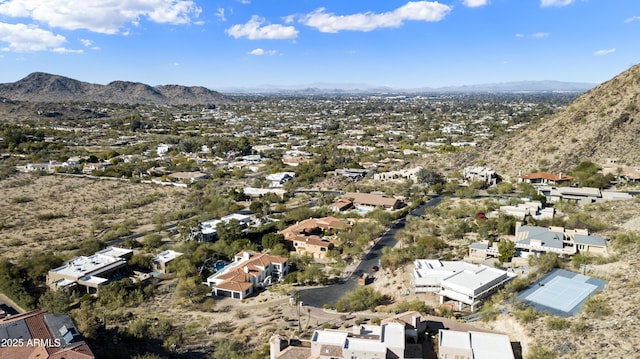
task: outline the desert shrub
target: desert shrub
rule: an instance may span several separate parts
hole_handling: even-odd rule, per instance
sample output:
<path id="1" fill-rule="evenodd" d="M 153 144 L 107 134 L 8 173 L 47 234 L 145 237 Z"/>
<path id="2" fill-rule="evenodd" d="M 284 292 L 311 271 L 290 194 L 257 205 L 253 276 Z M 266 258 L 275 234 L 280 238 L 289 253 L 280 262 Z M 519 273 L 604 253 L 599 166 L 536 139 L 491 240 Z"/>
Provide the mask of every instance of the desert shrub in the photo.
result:
<path id="1" fill-rule="evenodd" d="M 40 213 L 36 215 L 36 219 L 40 220 L 41 221 L 46 221 L 67 217 L 63 214 L 51 212 L 43 212 L 45 213 Z"/>
<path id="2" fill-rule="evenodd" d="M 525 359 L 553 359 L 557 358 L 557 356 L 554 352 L 549 349 L 539 346 L 530 346 L 529 348 L 529 352 L 525 357 Z"/>
<path id="3" fill-rule="evenodd" d="M 589 324 L 584 320 L 579 320 L 571 325 L 571 327 L 572 331 L 576 333 L 583 334 L 588 332 L 590 328 Z"/>
<path id="4" fill-rule="evenodd" d="M 346 294 L 336 302 L 336 310 L 339 312 L 347 312 L 369 310 L 374 310 L 379 305 L 383 304 L 386 299 L 384 295 L 370 287 L 361 286 Z"/>
<path id="5" fill-rule="evenodd" d="M 33 199 L 27 196 L 16 196 L 18 197 L 14 197 L 11 199 L 11 203 L 18 204 L 23 203 L 27 203 L 33 201 Z"/>
<path id="6" fill-rule="evenodd" d="M 537 266 L 538 268 L 537 270 L 540 275 L 547 273 L 553 269 L 559 267 L 560 263 L 558 255 L 554 253 L 547 252 L 543 254 L 539 257 L 531 256 L 529 259 L 529 264 L 533 266 Z"/>
<path id="7" fill-rule="evenodd" d="M 537 318 L 538 314 L 536 310 L 532 307 L 527 306 L 524 310 L 522 310 L 516 311 L 514 314 L 518 319 L 524 323 L 528 323 L 532 322 Z"/>
<path id="8" fill-rule="evenodd" d="M 505 290 L 506 294 L 511 294 L 519 292 L 526 288 L 531 282 L 529 278 L 525 276 L 518 276 L 512 280 L 505 286 Z"/>
<path id="9" fill-rule="evenodd" d="M 479 313 L 482 321 L 487 322 L 496 320 L 499 314 L 499 311 L 491 301 L 488 301 L 483 304 L 482 310 Z"/>
<path id="10" fill-rule="evenodd" d="M 391 307 L 391 311 L 395 313 L 400 313 L 410 311 L 416 311 L 420 313 L 424 313 L 433 314 L 433 310 L 430 306 L 426 305 L 424 301 L 415 299 L 411 301 L 403 300 L 396 303 Z"/>
<path id="11" fill-rule="evenodd" d="M 619 249 L 624 249 L 632 246 L 636 246 L 640 245 L 640 233 L 634 232 L 621 232 L 614 236 L 613 241 L 613 245 Z"/>
<path id="12" fill-rule="evenodd" d="M 448 318 L 452 316 L 453 315 L 453 311 L 451 307 L 446 305 L 441 305 L 437 310 L 437 314 L 442 317 Z"/>
<path id="13" fill-rule="evenodd" d="M 592 296 L 585 301 L 583 305 L 583 310 L 587 313 L 593 316 L 593 317 L 600 318 L 608 316 L 612 314 L 612 310 L 605 299 L 597 296 Z"/>
<path id="14" fill-rule="evenodd" d="M 547 329 L 554 330 L 562 330 L 567 329 L 571 327 L 571 324 L 567 319 L 559 317 L 553 316 L 551 316 L 546 319 L 546 325 Z"/>

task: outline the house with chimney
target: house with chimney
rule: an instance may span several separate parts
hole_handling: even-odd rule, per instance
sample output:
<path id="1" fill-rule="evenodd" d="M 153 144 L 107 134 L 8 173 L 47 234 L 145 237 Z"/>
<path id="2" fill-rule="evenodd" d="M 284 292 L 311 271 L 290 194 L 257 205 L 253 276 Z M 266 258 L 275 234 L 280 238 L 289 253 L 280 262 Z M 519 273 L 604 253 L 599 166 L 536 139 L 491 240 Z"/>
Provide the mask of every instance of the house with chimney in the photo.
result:
<path id="1" fill-rule="evenodd" d="M 206 283 L 212 290 L 212 295 L 240 299 L 245 299 L 259 289 L 264 288 L 274 283 L 282 281 L 289 270 L 288 258 L 262 253 L 244 251 L 236 254 L 232 263 L 207 278 Z"/>

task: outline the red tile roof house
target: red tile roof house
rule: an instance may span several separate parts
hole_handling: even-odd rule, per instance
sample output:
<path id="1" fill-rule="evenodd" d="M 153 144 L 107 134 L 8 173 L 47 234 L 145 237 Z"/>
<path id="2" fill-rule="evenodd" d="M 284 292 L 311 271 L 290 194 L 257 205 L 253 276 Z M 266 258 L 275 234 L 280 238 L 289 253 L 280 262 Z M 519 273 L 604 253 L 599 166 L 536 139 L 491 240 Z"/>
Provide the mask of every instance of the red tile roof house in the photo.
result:
<path id="1" fill-rule="evenodd" d="M 544 184 L 542 185 L 551 184 L 557 184 L 555 185 L 567 184 L 573 179 L 571 176 L 567 176 L 562 173 L 557 174 L 559 175 L 543 172 L 534 172 L 536 173 L 523 174 L 518 176 L 518 183 L 523 182 L 533 184 Z"/>
<path id="2" fill-rule="evenodd" d="M 282 281 L 289 270 L 288 258 L 262 253 L 243 251 L 235 255 L 232 263 L 216 273 L 207 278 L 207 285 L 213 289 L 213 295 L 240 299 L 244 299 L 252 294 L 256 289 L 265 287 L 275 282 Z"/>
<path id="3" fill-rule="evenodd" d="M 88 345 L 83 340 L 71 318 L 67 315 L 46 313 L 37 310 L 0 319 L 0 359 L 23 359 L 27 358 L 50 359 L 94 359 L 95 357 Z"/>
<path id="4" fill-rule="evenodd" d="M 306 254 L 310 255 L 314 258 L 323 259 L 330 248 L 334 247 L 334 242 L 330 235 L 337 230 L 345 229 L 352 226 L 348 221 L 330 216 L 318 219 L 312 218 L 299 222 L 280 231 L 278 233 L 283 235 L 285 240 L 291 242 L 297 254 L 301 255 Z"/>

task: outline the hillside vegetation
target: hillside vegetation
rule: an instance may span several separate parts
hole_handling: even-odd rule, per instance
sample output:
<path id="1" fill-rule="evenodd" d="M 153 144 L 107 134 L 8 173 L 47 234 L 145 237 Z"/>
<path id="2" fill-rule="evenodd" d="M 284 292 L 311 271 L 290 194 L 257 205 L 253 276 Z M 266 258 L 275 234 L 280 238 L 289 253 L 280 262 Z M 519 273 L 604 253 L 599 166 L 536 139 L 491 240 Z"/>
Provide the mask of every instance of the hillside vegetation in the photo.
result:
<path id="1" fill-rule="evenodd" d="M 621 164 L 636 165 L 640 163 L 640 151 L 636 150 L 637 139 L 640 132 L 640 65 L 636 65 L 612 79 L 581 95 L 564 110 L 552 116 L 515 133 L 508 139 L 491 143 L 481 151 L 469 155 L 467 162 L 483 160 L 499 172 L 509 175 L 517 175 L 518 171 L 528 172 L 538 170 L 554 172 L 565 171 L 586 160 L 596 163 L 604 163 L 607 159 L 614 158 Z"/>

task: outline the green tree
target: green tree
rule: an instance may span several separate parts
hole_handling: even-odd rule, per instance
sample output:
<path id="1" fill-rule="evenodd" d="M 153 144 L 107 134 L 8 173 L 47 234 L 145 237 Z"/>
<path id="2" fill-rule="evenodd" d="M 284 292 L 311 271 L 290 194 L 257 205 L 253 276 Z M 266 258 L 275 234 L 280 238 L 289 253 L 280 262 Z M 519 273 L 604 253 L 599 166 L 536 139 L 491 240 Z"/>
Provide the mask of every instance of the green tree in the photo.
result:
<path id="1" fill-rule="evenodd" d="M 498 249 L 499 255 L 498 259 L 501 263 L 505 263 L 510 262 L 514 255 L 515 249 L 515 244 L 513 241 L 506 239 L 502 239 L 498 244 Z"/>
<path id="2" fill-rule="evenodd" d="M 235 341 L 231 340 L 223 340 L 225 341 L 220 341 L 215 344 L 214 348 L 215 348 L 214 352 L 212 356 L 213 359 L 236 359 L 240 357 L 238 351 L 239 345 Z"/>
<path id="3" fill-rule="evenodd" d="M 81 304 L 79 309 L 72 311 L 72 315 L 75 322 L 79 331 L 85 338 L 92 339 L 96 339 L 98 331 L 100 327 L 97 314 L 96 309 L 94 305 L 91 301 L 83 301 Z"/>
<path id="4" fill-rule="evenodd" d="M 339 312 L 347 312 L 369 310 L 373 310 L 378 306 L 382 304 L 387 300 L 385 296 L 371 287 L 365 286 L 359 286 L 354 290 L 345 294 L 345 295 L 336 302 L 336 310 Z"/>
<path id="5" fill-rule="evenodd" d="M 187 301 L 192 304 L 196 303 L 200 303 L 211 293 L 211 289 L 206 285 L 202 283 L 202 279 L 196 276 L 196 277 L 183 278 L 179 280 L 178 284 L 176 287 L 175 295 L 181 302 Z"/>
<path id="6" fill-rule="evenodd" d="M 243 237 L 242 227 L 239 221 L 235 219 L 232 219 L 225 223 L 223 222 L 218 223 L 216 227 L 217 235 L 219 240 L 222 240 L 228 243 L 231 243 Z"/>
<path id="7" fill-rule="evenodd" d="M 429 186 L 434 186 L 439 184 L 441 185 L 447 182 L 446 181 L 445 177 L 439 172 L 435 169 L 431 168 L 421 168 L 416 174 L 417 178 L 420 183 L 425 184 Z"/>
<path id="8" fill-rule="evenodd" d="M 158 248 L 162 245 L 162 237 L 160 234 L 156 233 L 150 233 L 146 235 L 145 235 L 143 239 L 143 241 L 145 249 L 149 250 L 153 249 Z"/>
<path id="9" fill-rule="evenodd" d="M 497 185 L 497 193 L 502 195 L 507 194 L 509 194 L 513 192 L 513 186 L 511 183 L 507 182 L 502 182 Z"/>
<path id="10" fill-rule="evenodd" d="M 264 235 L 263 235 L 261 243 L 264 248 L 272 249 L 276 247 L 277 245 L 282 244 L 284 240 L 284 236 L 281 234 L 272 233 L 268 233 Z"/>
<path id="11" fill-rule="evenodd" d="M 151 264 L 153 257 L 152 255 L 142 253 L 138 252 L 138 253 L 133 254 L 130 260 L 129 261 L 129 265 L 133 267 L 144 269 L 146 269 L 151 268 Z"/>
<path id="12" fill-rule="evenodd" d="M 71 298 L 69 294 L 62 290 L 56 291 L 49 289 L 39 298 L 39 308 L 47 312 L 53 313 L 66 314 L 69 310 L 69 306 L 71 303 Z"/>

